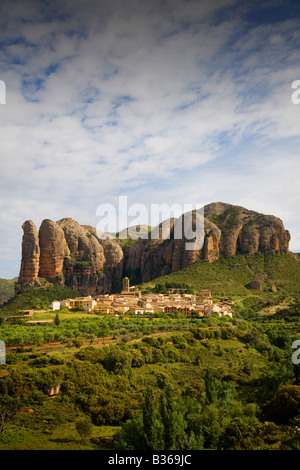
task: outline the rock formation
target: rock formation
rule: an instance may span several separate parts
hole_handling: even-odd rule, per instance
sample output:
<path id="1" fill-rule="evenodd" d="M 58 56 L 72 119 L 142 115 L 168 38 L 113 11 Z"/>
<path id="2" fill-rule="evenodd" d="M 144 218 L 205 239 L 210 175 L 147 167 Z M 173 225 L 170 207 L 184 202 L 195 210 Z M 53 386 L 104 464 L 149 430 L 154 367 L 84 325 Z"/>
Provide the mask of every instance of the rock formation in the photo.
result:
<path id="1" fill-rule="evenodd" d="M 40 261 L 39 276 L 46 278 L 50 281 L 55 282 L 62 282 L 63 278 L 63 272 L 64 260 L 70 255 L 70 251 L 65 239 L 64 232 L 58 224 L 46 218 L 42 223 L 39 230 Z"/>
<path id="2" fill-rule="evenodd" d="M 280 250 L 288 253 L 289 249 L 290 233 L 284 229 L 282 221 L 274 216 L 261 214 L 241 207 L 223 203 L 213 203 L 205 206 L 205 220 L 209 220 L 221 230 L 220 247 L 220 255 L 227 256 L 232 256 L 238 252 L 253 254 L 259 252 L 275 252 Z"/>
<path id="3" fill-rule="evenodd" d="M 55 222 L 48 219 L 43 221 L 38 232 L 32 221 L 27 221 L 23 224 L 22 259 L 19 281 L 22 285 L 35 283 L 40 276 L 52 282 L 59 282 L 78 289 L 84 294 L 94 295 L 108 292 L 114 287 L 121 286 L 121 279 L 126 275 L 135 283 L 146 282 L 152 279 L 181 269 L 199 260 L 211 263 L 223 256 L 233 256 L 238 253 L 246 253 L 251 254 L 273 252 L 289 252 L 290 233 L 284 228 L 282 221 L 274 216 L 261 214 L 241 207 L 219 202 L 204 206 L 204 220 L 199 212 L 193 211 L 182 216 L 178 219 L 169 219 L 153 229 L 146 238 L 141 238 L 128 244 L 120 240 L 99 233 L 95 228 L 88 225 L 81 225 L 68 217 Z M 203 237 L 200 246 L 187 250 L 185 244 L 193 238 L 183 230 L 183 236 L 177 236 L 184 224 L 188 221 L 193 231 L 200 220 L 204 221 Z"/>
<path id="4" fill-rule="evenodd" d="M 22 249 L 22 257 L 20 273 L 20 282 L 24 284 L 34 284 L 38 277 L 39 273 L 40 250 L 39 243 L 39 239 L 38 232 L 34 224 L 31 220 L 27 220 L 22 226 L 23 230 Z"/>

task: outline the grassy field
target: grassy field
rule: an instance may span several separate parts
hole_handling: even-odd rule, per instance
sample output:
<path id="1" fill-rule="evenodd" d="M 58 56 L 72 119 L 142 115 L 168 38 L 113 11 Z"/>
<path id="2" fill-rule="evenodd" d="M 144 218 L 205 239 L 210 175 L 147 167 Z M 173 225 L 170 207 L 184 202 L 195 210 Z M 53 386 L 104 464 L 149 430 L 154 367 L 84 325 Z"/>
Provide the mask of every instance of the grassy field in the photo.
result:
<path id="1" fill-rule="evenodd" d="M 77 410 L 73 404 L 68 404 L 62 403 L 55 398 L 51 398 L 42 405 L 36 405 L 23 409 L 15 424 L 9 427 L 0 441 L 0 450 L 91 450 L 108 449 L 109 447 L 105 442 L 101 442 L 102 437 L 108 438 L 114 435 L 121 427 L 115 426 L 93 426 L 91 434 L 87 440 L 82 440 L 77 431 L 74 423 L 85 415 Z"/>
<path id="2" fill-rule="evenodd" d="M 77 319 L 86 318 L 99 318 L 99 315 L 95 314 L 76 311 L 76 312 L 69 311 L 66 309 L 60 309 L 59 311 L 55 311 L 47 309 L 42 309 L 44 310 L 35 310 L 33 315 L 27 319 L 30 320 L 36 321 L 43 320 L 54 320 L 57 314 L 58 314 L 60 319 L 62 320 L 66 319 L 79 318 Z"/>

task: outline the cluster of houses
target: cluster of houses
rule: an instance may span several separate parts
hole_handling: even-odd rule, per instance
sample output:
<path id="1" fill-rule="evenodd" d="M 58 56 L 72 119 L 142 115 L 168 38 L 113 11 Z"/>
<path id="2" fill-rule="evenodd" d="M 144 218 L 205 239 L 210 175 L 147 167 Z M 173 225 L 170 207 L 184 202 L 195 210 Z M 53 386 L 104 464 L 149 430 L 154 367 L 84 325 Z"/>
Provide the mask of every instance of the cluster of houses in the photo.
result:
<path id="1" fill-rule="evenodd" d="M 77 308 L 88 313 L 94 313 L 113 314 L 117 315 L 127 313 L 141 314 L 148 313 L 173 313 L 178 312 L 182 313 L 187 317 L 191 317 L 193 313 L 197 313 L 201 316 L 210 315 L 215 312 L 220 316 L 227 315 L 232 316 L 232 301 L 213 303 L 210 290 L 202 290 L 199 295 L 194 295 L 186 293 L 180 293 L 172 292 L 167 295 L 154 293 L 143 295 L 132 287 L 130 287 L 128 278 L 124 278 L 123 283 L 123 291 L 119 294 L 106 294 L 94 298 L 90 296 L 71 299 L 67 299 L 60 301 L 53 301 L 50 307 L 54 310 L 60 310 L 61 308 L 72 309 Z"/>

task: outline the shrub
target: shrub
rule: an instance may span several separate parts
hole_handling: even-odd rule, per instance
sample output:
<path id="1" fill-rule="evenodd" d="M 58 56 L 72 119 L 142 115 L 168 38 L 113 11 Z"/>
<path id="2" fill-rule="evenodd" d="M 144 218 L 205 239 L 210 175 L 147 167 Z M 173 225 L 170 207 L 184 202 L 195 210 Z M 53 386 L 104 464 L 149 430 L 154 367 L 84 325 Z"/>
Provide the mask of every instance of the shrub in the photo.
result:
<path id="1" fill-rule="evenodd" d="M 300 386 L 294 385 L 288 385 L 279 388 L 274 398 L 265 404 L 263 408 L 263 413 L 267 419 L 273 421 L 277 424 L 286 424 L 292 419 L 299 415 L 300 403 Z"/>
<path id="2" fill-rule="evenodd" d="M 79 348 L 82 346 L 83 346 L 84 343 L 82 339 L 81 339 L 78 338 L 74 339 L 72 343 L 73 343 L 74 347 Z"/>

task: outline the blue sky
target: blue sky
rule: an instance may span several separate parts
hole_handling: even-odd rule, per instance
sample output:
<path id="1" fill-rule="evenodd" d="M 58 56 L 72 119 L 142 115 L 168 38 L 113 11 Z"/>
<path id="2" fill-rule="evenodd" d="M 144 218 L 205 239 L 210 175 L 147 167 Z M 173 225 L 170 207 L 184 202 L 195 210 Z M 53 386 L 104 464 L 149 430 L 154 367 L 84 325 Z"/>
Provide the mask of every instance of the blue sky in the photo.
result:
<path id="1" fill-rule="evenodd" d="M 292 103 L 292 82 L 300 78 L 300 8 L 296 2 L 221 0 L 202 1 L 164 0 L 108 0 L 2 1 L 0 8 L 0 79 L 6 83 L 6 105 L 0 105 L 0 219 L 0 277 L 11 278 L 19 274 L 23 222 L 30 218 L 38 227 L 44 218 L 55 220 L 71 216 L 80 223 L 97 226 L 97 206 L 104 203 L 118 204 L 118 195 L 127 195 L 129 205 L 138 202 L 150 207 L 151 203 L 205 204 L 217 201 L 232 203 L 281 218 L 292 236 L 290 247 L 292 251 L 300 251 L 299 181 L 300 106 Z"/>

